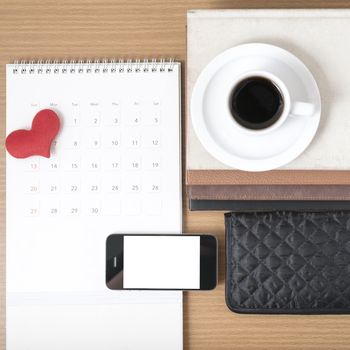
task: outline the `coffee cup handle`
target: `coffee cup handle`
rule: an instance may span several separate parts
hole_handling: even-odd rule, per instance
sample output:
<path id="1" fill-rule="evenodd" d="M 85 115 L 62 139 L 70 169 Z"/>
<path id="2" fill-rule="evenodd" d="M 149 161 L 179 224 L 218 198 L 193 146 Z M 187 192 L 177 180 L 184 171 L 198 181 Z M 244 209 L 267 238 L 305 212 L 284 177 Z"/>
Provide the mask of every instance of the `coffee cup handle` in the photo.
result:
<path id="1" fill-rule="evenodd" d="M 315 107 L 312 103 L 304 102 L 298 102 L 293 102 L 290 114 L 292 116 L 311 116 L 313 115 L 315 111 Z"/>

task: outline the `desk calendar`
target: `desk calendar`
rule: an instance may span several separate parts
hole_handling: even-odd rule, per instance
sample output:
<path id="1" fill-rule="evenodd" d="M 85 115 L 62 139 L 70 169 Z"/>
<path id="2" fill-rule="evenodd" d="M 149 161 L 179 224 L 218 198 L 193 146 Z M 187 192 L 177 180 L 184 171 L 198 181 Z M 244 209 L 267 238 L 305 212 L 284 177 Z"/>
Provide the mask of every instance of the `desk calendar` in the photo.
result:
<path id="1" fill-rule="evenodd" d="M 32 119 L 39 110 L 47 108 L 54 110 L 60 118 L 61 129 L 52 145 L 50 159 L 37 156 L 18 160 L 7 154 L 7 304 L 18 305 L 29 299 L 51 303 L 63 302 L 85 298 L 89 304 L 89 295 L 97 295 L 104 300 L 143 303 L 164 301 L 179 305 L 176 314 L 181 312 L 181 293 L 169 293 L 165 300 L 158 293 L 138 294 L 115 294 L 108 290 L 105 284 L 104 255 L 106 238 L 112 233 L 181 233 L 180 105 L 179 78 L 180 64 L 172 61 L 112 62 L 50 63 L 46 62 L 11 64 L 7 66 L 7 133 L 20 128 L 30 128 Z"/>

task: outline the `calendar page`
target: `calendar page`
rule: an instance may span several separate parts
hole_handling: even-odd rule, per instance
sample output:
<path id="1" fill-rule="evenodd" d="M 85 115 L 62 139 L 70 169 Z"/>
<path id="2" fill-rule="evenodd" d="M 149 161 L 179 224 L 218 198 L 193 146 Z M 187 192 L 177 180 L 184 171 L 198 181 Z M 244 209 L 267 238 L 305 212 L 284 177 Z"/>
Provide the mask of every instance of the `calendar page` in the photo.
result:
<path id="1" fill-rule="evenodd" d="M 18 160 L 7 154 L 7 295 L 19 293 L 74 292 L 108 292 L 105 283 L 105 244 L 107 236 L 113 233 L 181 233 L 180 120 L 179 63 L 146 65 L 137 63 L 123 64 L 114 63 L 102 64 L 38 64 L 7 65 L 7 133 L 20 129 L 30 129 L 33 117 L 42 109 L 53 109 L 60 118 L 61 130 L 52 145 L 50 158 L 36 156 Z"/>

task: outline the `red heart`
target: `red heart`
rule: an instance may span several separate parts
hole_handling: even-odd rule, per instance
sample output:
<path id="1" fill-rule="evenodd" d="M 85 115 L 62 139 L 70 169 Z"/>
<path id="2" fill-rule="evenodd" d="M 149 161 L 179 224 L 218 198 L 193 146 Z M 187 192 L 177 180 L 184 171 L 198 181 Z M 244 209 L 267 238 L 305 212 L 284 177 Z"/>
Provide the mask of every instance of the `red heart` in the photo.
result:
<path id="1" fill-rule="evenodd" d="M 22 129 L 14 131 L 7 136 L 6 141 L 6 149 L 14 158 L 25 158 L 36 155 L 48 158 L 50 157 L 50 152 L 51 144 L 58 132 L 60 127 L 60 122 L 59 118 L 55 112 L 49 109 L 45 109 L 38 112 L 35 116 L 32 122 L 32 128 L 29 130 Z"/>

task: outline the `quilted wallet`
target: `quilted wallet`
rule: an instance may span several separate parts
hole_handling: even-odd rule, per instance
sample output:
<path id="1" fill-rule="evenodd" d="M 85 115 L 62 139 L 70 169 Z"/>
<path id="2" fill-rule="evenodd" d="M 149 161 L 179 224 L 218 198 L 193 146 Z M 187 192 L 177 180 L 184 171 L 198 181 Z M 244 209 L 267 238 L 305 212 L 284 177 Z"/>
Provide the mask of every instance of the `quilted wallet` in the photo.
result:
<path id="1" fill-rule="evenodd" d="M 350 211 L 322 212 L 281 212 L 261 212 L 229 213 L 225 215 L 226 237 L 226 303 L 232 311 L 242 313 L 328 314 L 341 314 L 350 313 Z"/>

